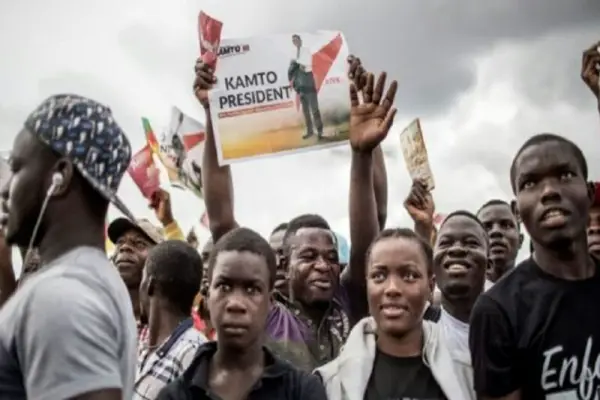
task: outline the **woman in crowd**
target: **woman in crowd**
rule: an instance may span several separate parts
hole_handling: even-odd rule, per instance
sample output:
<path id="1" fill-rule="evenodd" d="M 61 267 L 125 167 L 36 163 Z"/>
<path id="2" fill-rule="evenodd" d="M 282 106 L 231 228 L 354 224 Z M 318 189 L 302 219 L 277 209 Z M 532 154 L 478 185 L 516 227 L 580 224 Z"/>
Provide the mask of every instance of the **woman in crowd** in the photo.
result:
<path id="1" fill-rule="evenodd" d="M 476 399 L 472 388 L 471 367 L 453 359 L 447 347 L 438 324 L 423 320 L 423 313 L 434 286 L 432 248 L 410 229 L 385 229 L 374 241 L 367 255 L 367 292 L 370 315 L 354 326 L 340 355 L 331 362 L 316 370 L 324 384 L 329 400 L 363 400 L 414 398 L 461 400 Z"/>

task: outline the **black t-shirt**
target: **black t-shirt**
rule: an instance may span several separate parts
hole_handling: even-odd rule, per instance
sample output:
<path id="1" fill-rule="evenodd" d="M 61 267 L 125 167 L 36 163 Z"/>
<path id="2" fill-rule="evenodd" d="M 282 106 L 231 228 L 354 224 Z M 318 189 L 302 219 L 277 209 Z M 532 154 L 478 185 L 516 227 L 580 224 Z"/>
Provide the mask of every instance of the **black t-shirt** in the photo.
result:
<path id="1" fill-rule="evenodd" d="M 364 398 L 364 400 L 445 400 L 446 398 L 438 384 L 434 378 L 429 368 L 424 364 L 421 356 L 413 357 L 394 357 L 377 351 L 373 368 Z"/>
<path id="2" fill-rule="evenodd" d="M 500 397 L 521 389 L 521 398 L 529 400 L 557 398 L 595 400 L 600 398 L 600 321 L 598 308 L 600 304 L 600 274 L 598 270 L 593 278 L 577 281 L 566 281 L 547 274 L 532 259 L 528 259 L 506 275 L 478 299 L 471 316 L 470 329 L 470 348 L 474 371 L 475 389 L 479 396 Z"/>

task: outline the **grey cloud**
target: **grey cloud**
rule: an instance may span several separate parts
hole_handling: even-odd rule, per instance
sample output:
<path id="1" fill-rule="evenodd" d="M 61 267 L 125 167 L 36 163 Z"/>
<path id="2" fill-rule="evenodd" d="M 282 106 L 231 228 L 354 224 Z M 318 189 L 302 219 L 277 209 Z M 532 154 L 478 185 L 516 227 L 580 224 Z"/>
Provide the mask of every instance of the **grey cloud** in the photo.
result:
<path id="1" fill-rule="evenodd" d="M 2 147 L 0 151 L 9 150 L 12 146 L 12 140 L 21 128 L 27 116 L 27 110 L 22 110 L 10 107 L 0 107 L 0 120 L 2 124 L 0 137 L 2 138 Z"/>
<path id="2" fill-rule="evenodd" d="M 338 29 L 345 32 L 352 51 L 363 59 L 367 67 L 375 71 L 384 69 L 401 84 L 397 104 L 402 113 L 417 115 L 431 115 L 441 113 L 452 105 L 458 95 L 474 85 L 472 58 L 502 40 L 525 40 L 575 27 L 596 26 L 600 16 L 600 2 L 589 0 L 544 0 L 488 2 L 477 0 L 459 0 L 451 2 L 406 2 L 379 0 L 366 3 L 362 0 L 342 0 L 326 2 L 309 0 L 296 4 L 272 0 L 258 1 L 252 13 L 241 13 L 224 21 L 227 32 L 227 24 L 239 24 L 248 28 L 246 35 L 322 29 Z M 149 55 L 157 53 L 157 47 L 164 47 L 164 57 L 160 60 L 154 59 L 152 69 L 173 70 L 182 71 L 175 64 L 185 61 L 175 50 L 179 44 L 165 43 L 152 26 L 138 25 L 121 33 L 120 44 L 140 62 L 148 63 Z M 227 7 L 243 10 L 242 2 L 230 1 Z"/>
<path id="3" fill-rule="evenodd" d="M 566 136 L 582 147 L 590 163 L 591 176 L 600 172 L 600 164 L 596 165 L 600 157 L 600 148 L 597 144 L 597 119 L 593 115 L 596 108 L 593 96 L 580 78 L 581 53 L 592 43 L 599 38 L 597 29 L 584 29 L 579 31 L 562 34 L 557 33 L 546 37 L 521 49 L 516 57 L 511 57 L 505 62 L 497 56 L 499 72 L 506 68 L 516 91 L 528 103 L 533 105 L 526 109 L 519 109 L 509 125 L 499 126 L 492 123 L 480 124 L 474 132 L 457 132 L 461 137 L 460 144 L 442 156 L 440 162 L 451 168 L 457 168 L 466 161 L 475 160 L 485 168 L 496 176 L 499 184 L 506 193 L 511 192 L 508 176 L 509 167 L 517 150 L 526 139 L 536 133 L 551 132 Z"/>

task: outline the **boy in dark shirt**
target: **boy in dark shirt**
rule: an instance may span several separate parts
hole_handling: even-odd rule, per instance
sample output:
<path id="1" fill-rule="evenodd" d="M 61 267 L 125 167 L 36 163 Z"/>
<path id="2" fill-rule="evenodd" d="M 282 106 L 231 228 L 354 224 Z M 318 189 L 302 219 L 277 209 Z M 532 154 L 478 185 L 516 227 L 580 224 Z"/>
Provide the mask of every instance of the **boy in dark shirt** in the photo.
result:
<path id="1" fill-rule="evenodd" d="M 268 400 L 272 399 L 285 400 L 326 400 L 325 390 L 317 377 L 298 370 L 269 351 L 263 344 L 276 270 L 275 256 L 269 244 L 257 233 L 245 228 L 236 228 L 220 238 L 210 256 L 207 273 L 209 282 L 208 301 L 209 314 L 217 333 L 217 341 L 208 343 L 201 347 L 189 368 L 181 378 L 165 387 L 159 395 L 157 400 L 186 400 L 196 399 L 205 400 L 228 399 Z"/>
<path id="2" fill-rule="evenodd" d="M 549 134 L 540 134 L 529 139 L 517 153 L 511 167 L 510 176 L 519 214 L 532 239 L 534 251 L 532 257 L 520 264 L 480 297 L 471 316 L 470 345 L 474 371 L 475 390 L 481 399 L 597 399 L 600 382 L 600 323 L 595 305 L 600 303 L 600 277 L 596 263 L 587 252 L 586 224 L 593 194 L 587 183 L 587 163 L 581 151 L 574 143 L 560 136 Z"/>

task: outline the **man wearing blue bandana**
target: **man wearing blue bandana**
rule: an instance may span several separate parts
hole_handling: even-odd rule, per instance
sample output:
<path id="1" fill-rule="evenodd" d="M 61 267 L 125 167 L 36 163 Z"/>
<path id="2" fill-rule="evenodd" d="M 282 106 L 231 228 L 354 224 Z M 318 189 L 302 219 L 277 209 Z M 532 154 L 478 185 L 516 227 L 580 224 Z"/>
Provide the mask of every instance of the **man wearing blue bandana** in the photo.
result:
<path id="1" fill-rule="evenodd" d="M 131 302 L 125 285 L 105 254 L 104 224 L 109 203 L 113 204 L 127 216 L 132 216 L 115 194 L 131 159 L 131 148 L 128 140 L 114 119 L 109 108 L 92 100 L 76 95 L 56 95 L 47 99 L 30 114 L 14 141 L 10 162 L 12 177 L 2 192 L 3 208 L 8 217 L 4 224 L 6 240 L 9 245 L 39 249 L 40 269 L 27 279 L 0 310 L 0 399 L 28 400 L 85 399 L 120 400 L 132 398 L 136 355 L 136 327 Z"/>

